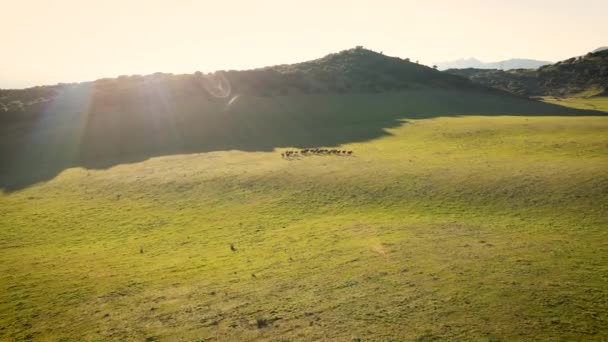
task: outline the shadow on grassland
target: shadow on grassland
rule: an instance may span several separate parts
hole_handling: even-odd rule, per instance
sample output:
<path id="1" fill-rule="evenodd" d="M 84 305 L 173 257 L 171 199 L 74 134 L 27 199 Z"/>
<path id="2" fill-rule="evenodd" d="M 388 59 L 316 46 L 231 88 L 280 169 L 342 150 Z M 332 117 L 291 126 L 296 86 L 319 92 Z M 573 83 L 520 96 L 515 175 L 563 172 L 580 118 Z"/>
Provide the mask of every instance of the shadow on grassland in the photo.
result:
<path id="1" fill-rule="evenodd" d="M 530 116 L 553 115 L 561 116 L 592 115 L 607 115 L 602 112 L 573 109 L 515 97 L 492 91 L 463 91 L 426 89 L 370 94 L 351 94 L 301 95 L 262 97 L 243 96 L 220 99 L 211 99 L 193 94 L 149 93 L 129 94 L 110 99 L 98 97 L 84 86 L 58 97 L 33 118 L 2 126 L 0 154 L 0 188 L 7 192 L 23 189 L 33 184 L 51 179 L 66 168 L 79 167 L 102 169 L 125 163 L 139 162 L 156 156 L 230 150 L 255 151 L 269 151 L 281 147 L 308 147 L 331 146 L 365 141 L 388 135 L 386 129 L 403 124 L 403 119 L 466 115 L 515 115 Z"/>

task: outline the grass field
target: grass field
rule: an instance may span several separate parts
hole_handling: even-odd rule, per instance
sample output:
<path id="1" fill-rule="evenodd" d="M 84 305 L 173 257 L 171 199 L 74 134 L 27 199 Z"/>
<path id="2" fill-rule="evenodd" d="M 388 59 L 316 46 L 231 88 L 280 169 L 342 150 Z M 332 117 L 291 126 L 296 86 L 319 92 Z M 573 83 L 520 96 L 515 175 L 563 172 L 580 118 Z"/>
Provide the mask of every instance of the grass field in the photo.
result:
<path id="1" fill-rule="evenodd" d="M 338 146 L 355 152 L 353 156 L 315 156 L 281 159 L 282 148 L 268 152 L 229 151 L 166 156 L 100 170 L 69 168 L 50 180 L 0 195 L 0 340 L 247 340 L 506 340 L 600 340 L 608 338 L 608 117 L 516 116 L 465 116 L 406 119 L 376 139 Z"/>
<path id="2" fill-rule="evenodd" d="M 548 96 L 542 98 L 542 100 L 548 103 L 577 109 L 590 110 L 608 111 L 608 97 L 603 89 L 592 88 L 588 90 L 567 98 L 560 98 Z"/>
<path id="3" fill-rule="evenodd" d="M 550 97 L 544 99 L 546 102 L 559 105 L 564 106 L 580 109 L 593 110 L 607 110 L 604 108 L 608 108 L 608 96 L 602 96 L 604 97 L 586 98 L 571 98 L 559 99 Z"/>

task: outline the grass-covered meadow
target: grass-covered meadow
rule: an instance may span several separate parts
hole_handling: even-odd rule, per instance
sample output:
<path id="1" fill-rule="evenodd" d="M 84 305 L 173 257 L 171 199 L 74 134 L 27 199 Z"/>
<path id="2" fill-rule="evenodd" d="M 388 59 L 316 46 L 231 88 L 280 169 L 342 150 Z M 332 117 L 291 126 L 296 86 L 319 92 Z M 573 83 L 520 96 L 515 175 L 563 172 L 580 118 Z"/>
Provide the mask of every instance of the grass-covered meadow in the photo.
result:
<path id="1" fill-rule="evenodd" d="M 602 340 L 608 333 L 608 118 L 601 116 L 510 116 L 508 112 L 497 116 L 468 115 L 405 119 L 376 138 L 335 147 L 354 151 L 353 156 L 316 156 L 281 158 L 280 153 L 289 147 L 257 152 L 235 150 L 164 156 L 103 169 L 67 168 L 51 179 L 0 195 L 0 340 L 322 340 Z"/>

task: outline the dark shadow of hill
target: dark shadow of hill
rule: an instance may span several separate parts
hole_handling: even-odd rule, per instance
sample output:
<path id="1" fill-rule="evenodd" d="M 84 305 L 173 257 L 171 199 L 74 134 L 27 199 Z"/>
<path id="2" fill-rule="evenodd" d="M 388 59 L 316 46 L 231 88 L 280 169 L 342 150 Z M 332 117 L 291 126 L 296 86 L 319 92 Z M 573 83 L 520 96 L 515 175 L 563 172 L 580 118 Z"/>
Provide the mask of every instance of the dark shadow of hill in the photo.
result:
<path id="1" fill-rule="evenodd" d="M 231 150 L 252 151 L 269 151 L 283 147 L 312 147 L 331 146 L 366 141 L 387 135 L 386 129 L 403 124 L 404 119 L 467 115 L 556 115 L 560 116 L 593 115 L 607 115 L 602 112 L 578 110 L 515 97 L 492 91 L 413 90 L 378 94 L 310 95 L 263 97 L 246 96 L 226 99 L 210 99 L 201 96 L 177 97 L 162 93 L 118 99 L 97 98 L 81 88 L 56 100 L 32 119 L 3 125 L 0 152 L 0 188 L 7 192 L 13 192 L 53 178 L 67 168 L 78 167 L 102 169 L 121 164 L 138 162 L 157 156 Z"/>

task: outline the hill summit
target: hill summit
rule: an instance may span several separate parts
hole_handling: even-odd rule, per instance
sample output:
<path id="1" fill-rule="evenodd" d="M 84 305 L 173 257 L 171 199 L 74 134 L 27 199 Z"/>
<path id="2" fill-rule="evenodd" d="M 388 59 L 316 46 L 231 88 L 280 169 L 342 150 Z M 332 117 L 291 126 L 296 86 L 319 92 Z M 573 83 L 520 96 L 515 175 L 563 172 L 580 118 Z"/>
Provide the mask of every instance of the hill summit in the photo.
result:
<path id="1" fill-rule="evenodd" d="M 325 90 L 342 92 L 343 91 L 378 91 L 400 89 L 411 87 L 429 86 L 452 87 L 471 86 L 460 78 L 448 77 L 429 67 L 412 62 L 407 58 L 392 57 L 360 47 L 331 54 L 316 60 L 290 65 L 281 65 L 264 69 L 274 71 L 282 75 L 286 80 L 311 78 L 320 83 Z"/>

